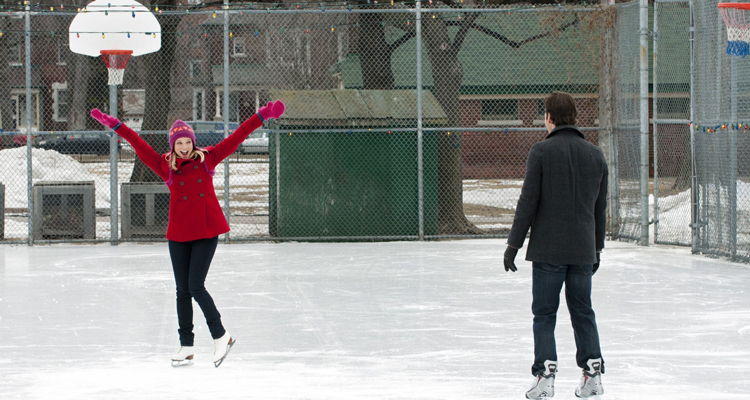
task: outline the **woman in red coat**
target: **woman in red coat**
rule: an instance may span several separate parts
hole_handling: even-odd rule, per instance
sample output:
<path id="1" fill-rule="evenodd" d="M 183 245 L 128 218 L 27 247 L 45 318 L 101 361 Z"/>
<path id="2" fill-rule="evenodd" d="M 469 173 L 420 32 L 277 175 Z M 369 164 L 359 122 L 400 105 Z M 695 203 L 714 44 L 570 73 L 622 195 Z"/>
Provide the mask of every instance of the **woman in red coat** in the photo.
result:
<path id="1" fill-rule="evenodd" d="M 218 236 L 230 230 L 215 193 L 212 179 L 215 167 L 236 150 L 249 134 L 262 125 L 265 120 L 280 117 L 286 106 L 280 101 L 270 102 L 247 120 L 233 133 L 214 147 L 198 148 L 192 128 L 180 120 L 175 122 L 169 133 L 170 152 L 160 155 L 134 131 L 115 118 L 102 113 L 97 108 L 91 111 L 92 117 L 112 129 L 131 144 L 140 159 L 165 181 L 170 191 L 169 223 L 166 235 L 175 278 L 177 299 L 178 329 L 181 347 L 172 357 L 172 366 L 191 364 L 194 357 L 193 344 L 194 340 L 192 298 L 196 301 L 202 310 L 214 341 L 213 363 L 218 367 L 235 341 L 222 325 L 220 314 L 204 285 L 208 270 L 218 243 Z"/>

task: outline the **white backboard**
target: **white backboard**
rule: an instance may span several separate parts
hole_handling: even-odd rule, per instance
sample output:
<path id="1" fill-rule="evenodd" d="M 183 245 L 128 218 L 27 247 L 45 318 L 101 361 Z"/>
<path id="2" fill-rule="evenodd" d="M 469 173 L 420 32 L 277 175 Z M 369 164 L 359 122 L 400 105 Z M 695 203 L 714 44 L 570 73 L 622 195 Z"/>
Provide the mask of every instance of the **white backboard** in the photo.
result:
<path id="1" fill-rule="evenodd" d="M 102 50 L 133 50 L 132 56 L 137 56 L 158 51 L 161 46 L 161 27 L 155 16 L 144 6 L 133 0 L 96 0 L 81 9 L 71 23 L 69 30 L 69 47 L 72 52 L 97 57 Z"/>

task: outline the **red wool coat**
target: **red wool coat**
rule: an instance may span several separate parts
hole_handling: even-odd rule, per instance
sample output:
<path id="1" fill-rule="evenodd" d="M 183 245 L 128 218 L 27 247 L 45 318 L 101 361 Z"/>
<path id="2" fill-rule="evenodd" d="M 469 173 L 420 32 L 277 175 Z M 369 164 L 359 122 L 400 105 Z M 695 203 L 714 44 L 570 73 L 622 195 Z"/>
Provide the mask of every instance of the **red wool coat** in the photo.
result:
<path id="1" fill-rule="evenodd" d="M 172 184 L 169 188 L 170 194 L 169 222 L 166 236 L 168 240 L 183 242 L 214 237 L 230 231 L 229 227 L 214 190 L 212 177 L 207 170 L 212 170 L 227 157 L 233 153 L 252 131 L 261 126 L 262 122 L 256 114 L 247 120 L 233 133 L 214 147 L 207 147 L 204 162 L 182 159 L 177 160 L 178 170 L 172 173 Z M 160 155 L 133 130 L 123 124 L 115 132 L 131 144 L 140 159 L 166 182 L 169 178 L 170 164 L 166 159 L 166 154 Z"/>

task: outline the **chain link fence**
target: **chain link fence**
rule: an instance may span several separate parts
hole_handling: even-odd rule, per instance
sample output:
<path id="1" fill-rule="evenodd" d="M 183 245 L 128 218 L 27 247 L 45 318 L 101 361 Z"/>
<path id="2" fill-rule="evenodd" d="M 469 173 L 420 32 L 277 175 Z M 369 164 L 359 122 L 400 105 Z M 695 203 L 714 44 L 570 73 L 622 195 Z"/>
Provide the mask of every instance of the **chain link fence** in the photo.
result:
<path id="1" fill-rule="evenodd" d="M 692 249 L 696 252 L 724 256 L 743 261 L 750 261 L 750 210 L 747 200 L 750 196 L 749 178 L 750 172 L 745 154 L 750 150 L 750 143 L 745 123 L 750 120 L 750 104 L 746 89 L 750 83 L 750 68 L 743 59 L 726 54 L 727 42 L 726 27 L 717 10 L 717 1 L 695 2 L 695 75 L 694 100 L 695 142 L 694 149 L 696 234 Z"/>
<path id="2" fill-rule="evenodd" d="M 596 61 L 601 51 L 600 25 L 603 13 L 593 6 L 504 7 L 464 2 L 449 7 L 426 4 L 418 12 L 414 3 L 382 4 L 256 3 L 209 6 L 150 7 L 162 26 L 162 49 L 157 53 L 131 58 L 113 104 L 103 61 L 69 52 L 69 41 L 79 38 L 66 30 L 84 2 L 49 5 L 9 6 L 1 18 L 0 92 L 3 166 L 0 182 L 5 185 L 4 242 L 163 240 L 168 220 L 169 193 L 162 181 L 136 157 L 132 148 L 88 116 L 92 107 L 117 116 L 160 153 L 167 153 L 167 131 L 177 118 L 193 125 L 200 148 L 216 144 L 235 128 L 269 100 L 282 99 L 287 105 L 285 116 L 253 133 L 217 170 L 212 183 L 233 230 L 224 240 L 291 240 L 504 237 L 509 230 L 525 172 L 526 157 L 532 145 L 545 137 L 543 98 L 555 89 L 573 93 L 579 109 L 579 124 L 590 142 L 598 143 L 600 69 Z"/>
<path id="3" fill-rule="evenodd" d="M 690 7 L 688 2 L 658 2 L 654 4 L 653 19 L 654 32 L 653 39 L 653 66 L 651 115 L 653 115 L 653 134 L 651 164 L 653 180 L 653 235 L 655 243 L 682 245 L 688 246 L 692 244 L 691 225 L 691 182 L 690 115 L 690 35 L 688 28 L 690 24 Z"/>
<path id="4" fill-rule="evenodd" d="M 613 142 L 610 169 L 610 176 L 613 181 L 609 204 L 613 238 L 632 240 L 639 240 L 641 231 L 640 218 L 640 150 L 639 56 L 640 52 L 639 35 L 639 2 L 630 2 L 619 5 L 616 9 L 616 22 L 613 31 L 614 52 L 613 69 L 615 77 L 615 91 Z"/>

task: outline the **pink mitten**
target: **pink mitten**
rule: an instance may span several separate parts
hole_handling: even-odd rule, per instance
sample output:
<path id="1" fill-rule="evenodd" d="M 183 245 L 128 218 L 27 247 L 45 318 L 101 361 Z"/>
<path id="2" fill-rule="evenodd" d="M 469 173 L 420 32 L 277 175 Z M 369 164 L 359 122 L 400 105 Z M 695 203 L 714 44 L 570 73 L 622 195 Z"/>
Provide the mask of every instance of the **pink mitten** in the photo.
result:
<path id="1" fill-rule="evenodd" d="M 263 121 L 265 121 L 272 118 L 277 119 L 284 113 L 285 109 L 285 105 L 280 99 L 275 102 L 268 102 L 266 106 L 261 107 L 258 111 L 258 115 L 260 116 Z"/>
<path id="2" fill-rule="evenodd" d="M 91 110 L 91 116 L 102 124 L 110 128 L 111 129 L 118 125 L 120 122 L 118 119 L 111 116 L 103 113 L 96 108 Z"/>

